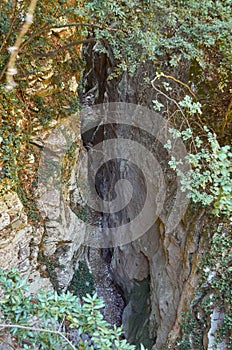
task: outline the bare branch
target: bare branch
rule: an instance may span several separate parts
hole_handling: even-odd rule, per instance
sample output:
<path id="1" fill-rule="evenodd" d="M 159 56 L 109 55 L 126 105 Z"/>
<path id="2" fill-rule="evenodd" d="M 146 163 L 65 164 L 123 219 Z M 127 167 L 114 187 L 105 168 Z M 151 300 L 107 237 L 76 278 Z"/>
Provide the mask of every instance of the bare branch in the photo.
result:
<path id="1" fill-rule="evenodd" d="M 72 349 L 77 350 L 77 349 L 69 340 L 63 333 L 59 331 L 55 331 L 41 328 L 26 326 L 11 324 L 0 324 L 0 328 L 16 328 L 20 329 L 29 330 L 37 332 L 42 332 L 52 334 L 56 334 L 62 337 L 72 348 Z"/>
<path id="2" fill-rule="evenodd" d="M 181 113 L 184 117 L 184 114 L 179 105 L 178 102 L 173 99 L 169 97 L 164 93 L 156 87 L 155 88 L 155 84 L 154 84 L 156 80 L 162 77 L 169 79 L 171 79 L 176 82 L 182 85 L 187 88 L 191 95 L 197 100 L 197 98 L 196 96 L 188 85 L 172 76 L 168 75 L 165 75 L 164 73 L 161 73 L 161 74 L 154 78 L 151 82 L 153 88 L 175 104 L 176 104 L 178 108 L 181 112 Z M 196 115 L 200 123 L 201 128 L 202 128 L 204 124 L 201 119 L 198 112 Z M 189 124 L 187 120 L 187 118 L 185 118 L 185 119 L 188 125 Z"/>
<path id="3" fill-rule="evenodd" d="M 41 57 L 46 57 L 53 56 L 59 52 L 63 50 L 67 49 L 73 46 L 84 44 L 91 43 L 91 42 L 95 42 L 99 39 L 93 38 L 87 38 L 89 39 L 76 40 L 78 41 L 71 42 L 65 45 L 64 45 L 53 51 L 51 51 L 47 53 L 45 52 L 40 54 L 36 54 L 36 56 Z"/>
<path id="4" fill-rule="evenodd" d="M 185 121 L 188 127 L 191 129 L 191 127 L 187 118 L 186 117 L 184 112 L 176 100 L 170 97 L 166 94 L 160 90 L 155 86 L 155 80 L 154 78 L 151 82 L 152 87 L 160 94 L 162 95 L 168 100 L 174 103 L 177 107 L 183 117 L 183 118 Z M 193 138 L 193 142 L 195 150 L 197 150 L 194 140 Z"/>
<path id="5" fill-rule="evenodd" d="M 197 100 L 197 97 L 196 96 L 189 86 L 185 83 L 174 77 L 170 75 L 166 75 L 163 73 L 162 73 L 156 77 L 153 81 L 154 81 L 162 77 L 167 78 L 165 79 L 170 79 L 182 85 L 187 88 L 190 94 Z"/>
<path id="6" fill-rule="evenodd" d="M 33 17 L 37 2 L 37 0 L 31 0 L 31 2 L 29 6 L 28 11 L 26 15 L 25 21 L 19 34 L 14 45 L 14 46 L 9 48 L 10 54 L 10 58 L 8 63 L 8 67 L 6 75 L 7 87 L 7 89 L 11 89 L 15 87 L 16 85 L 13 76 L 17 73 L 16 64 L 17 55 L 19 51 L 19 48 L 22 42 L 25 35 L 33 22 Z"/>
<path id="7" fill-rule="evenodd" d="M 123 32 L 122 30 L 109 27 L 105 27 L 95 24 L 88 23 L 84 23 L 78 22 L 79 23 L 67 24 L 51 26 L 44 26 L 44 27 L 33 34 L 32 34 L 30 38 L 28 38 L 22 45 L 21 44 L 20 51 L 35 37 L 46 31 L 48 31 L 54 29 L 59 29 L 73 27 L 84 27 L 95 28 L 103 30 L 111 31 L 116 32 Z"/>
<path id="8" fill-rule="evenodd" d="M 231 99 L 227 109 L 224 120 L 223 121 L 222 130 L 221 134 L 224 134 L 225 129 L 228 122 L 231 117 L 230 118 L 232 111 L 232 97 Z"/>

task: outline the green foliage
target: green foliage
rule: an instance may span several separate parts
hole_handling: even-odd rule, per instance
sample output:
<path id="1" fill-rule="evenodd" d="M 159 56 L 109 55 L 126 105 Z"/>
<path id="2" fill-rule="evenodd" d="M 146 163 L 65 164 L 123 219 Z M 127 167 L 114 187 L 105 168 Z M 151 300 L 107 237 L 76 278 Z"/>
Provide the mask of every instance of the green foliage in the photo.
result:
<path id="1" fill-rule="evenodd" d="M 223 314 L 223 321 L 219 325 L 214 335 L 215 339 L 215 346 L 224 341 L 228 349 L 232 349 L 232 339 L 231 335 L 232 323 L 232 296 L 231 273 L 231 249 L 232 241 L 230 225 L 224 223 L 219 225 L 218 230 L 213 234 L 209 243 L 210 247 L 204 256 L 199 267 L 201 274 L 201 279 L 189 312 L 184 313 L 182 317 L 183 322 L 180 336 L 177 343 L 178 349 L 187 350 L 191 349 L 191 344 L 195 345 L 198 350 L 205 349 L 202 342 L 204 334 L 208 331 L 208 327 L 210 316 L 215 309 L 220 310 Z M 213 229 L 209 225 L 207 231 Z"/>
<path id="2" fill-rule="evenodd" d="M 232 340 L 230 332 L 232 326 L 231 311 L 232 300 L 231 285 L 231 249 L 232 239 L 231 235 L 232 191 L 232 154 L 230 145 L 220 146 L 215 133 L 210 132 L 208 128 L 204 126 L 205 136 L 194 136 L 192 129 L 190 127 L 185 130 L 181 131 L 174 129 L 169 130 L 171 136 L 165 147 L 171 149 L 177 138 L 182 138 L 189 150 L 188 154 L 184 159 L 177 161 L 173 156 L 169 162 L 170 167 L 175 170 L 181 180 L 182 190 L 187 192 L 187 196 L 192 199 L 194 203 L 200 203 L 204 206 L 213 205 L 212 214 L 222 217 L 224 221 L 220 223 L 217 229 L 215 229 L 216 222 L 215 218 L 204 234 L 209 238 L 206 253 L 205 251 L 199 268 L 199 272 L 201 279 L 188 312 L 183 314 L 181 332 L 178 340 L 176 344 L 178 350 L 187 350 L 193 347 L 201 350 L 205 349 L 203 339 L 208 331 L 209 321 L 212 314 L 216 309 L 223 313 L 223 318 L 216 330 L 214 335 L 215 341 L 215 346 L 224 341 L 228 349 L 232 349 Z M 187 113 L 194 116 L 198 113 L 201 113 L 201 105 L 195 102 L 191 98 L 187 97 L 179 104 Z M 189 171 L 184 173 L 181 170 L 181 165 L 183 161 L 187 161 L 191 167 Z"/>
<path id="3" fill-rule="evenodd" d="M 60 293 L 59 285 L 57 275 L 56 268 L 58 268 L 65 267 L 61 265 L 58 260 L 55 256 L 49 256 L 45 254 L 44 255 L 43 249 L 41 249 L 38 255 L 38 261 L 40 265 L 45 266 L 46 266 L 46 269 L 45 276 L 48 277 L 51 282 L 54 289 L 55 290 L 59 293 Z"/>
<path id="4" fill-rule="evenodd" d="M 9 53 L 7 50 L 7 45 L 11 47 L 14 43 L 16 37 L 16 33 L 15 28 L 22 26 L 22 16 L 17 16 L 17 12 L 24 13 L 25 9 L 25 2 L 20 2 L 16 5 L 15 1 L 11 0 L 7 1 L 2 0 L 0 6 L 0 36 L 1 40 L 0 49 L 0 73 L 6 64 L 9 58 Z M 17 11 L 16 9 L 17 6 Z"/>
<path id="5" fill-rule="evenodd" d="M 157 71 L 164 68 L 168 71 L 176 67 L 188 74 L 186 67 L 197 65 L 200 69 L 197 79 L 203 79 L 215 87 L 208 98 L 208 106 L 215 104 L 224 106 L 224 100 L 220 102 L 217 93 L 226 89 L 231 76 L 232 44 L 231 35 L 232 21 L 230 0 L 205 0 L 200 2 L 196 0 L 169 1 L 165 0 L 149 1 L 142 0 L 114 1 L 99 0 L 75 1 L 68 3 L 62 0 L 38 1 L 34 22 L 26 36 L 17 60 L 18 74 L 15 78 L 19 84 L 15 91 L 6 93 L 4 89 L 4 75 L 9 57 L 8 48 L 14 44 L 16 36 L 20 29 L 29 1 L 2 0 L 0 4 L 0 106 L 1 110 L 0 127 L 1 144 L 0 155 L 0 186 L 1 192 L 17 189 L 27 209 L 32 207 L 31 215 L 36 217 L 36 210 L 21 189 L 21 170 L 24 170 L 25 158 L 29 136 L 48 127 L 50 122 L 74 113 L 79 106 L 76 93 L 72 94 L 69 88 L 69 80 L 83 68 L 78 55 L 78 48 L 74 43 L 86 38 L 91 39 L 96 49 L 106 54 L 110 62 L 112 79 L 123 71 L 129 71 L 132 75 L 138 66 L 151 61 Z M 1 306 L 7 321 L 26 325 L 30 322 L 37 325 L 58 330 L 61 324 L 67 326 L 73 325 L 79 328 L 79 321 L 84 323 L 80 328 L 80 334 L 86 334 L 90 331 L 97 332 L 101 337 L 94 336 L 95 342 L 103 342 L 98 348 L 109 348 L 109 341 L 113 341 L 116 348 L 130 348 L 121 341 L 119 346 L 115 345 L 120 332 L 115 335 L 105 325 L 101 326 L 101 315 L 94 307 L 96 300 L 87 302 L 88 310 L 71 295 L 41 292 L 35 303 L 24 291 L 24 286 L 14 272 L 3 278 L 6 290 L 4 302 Z M 214 214 L 231 214 L 231 150 L 229 145 L 220 146 L 214 134 L 206 130 L 208 137 L 208 145 L 199 137 L 194 138 L 195 150 L 190 152 L 187 158 L 193 169 L 187 174 L 181 174 L 183 189 L 187 189 L 192 200 L 206 205 L 214 203 Z M 24 342 L 24 348 L 32 348 L 35 341 L 43 348 L 61 349 L 69 346 L 60 335 L 14 329 L 15 333 L 22 343 L 24 338 L 29 341 L 29 346 Z M 220 264 L 221 268 L 211 286 L 217 296 L 222 292 L 226 299 L 230 298 L 227 292 L 228 276 L 229 268 Z M 187 118 L 201 113 L 201 105 L 187 96 L 179 105 L 185 109 Z M 59 26 L 79 23 L 69 37 L 51 33 L 49 26 Z M 211 243 L 218 249 L 212 251 L 216 258 L 223 255 L 224 240 Z M 48 77 L 53 72 L 48 91 L 38 91 L 37 81 L 46 84 Z M 46 261 L 48 272 L 53 276 L 56 262 Z M 192 134 L 191 130 L 182 131 L 179 136 L 188 141 Z M 226 313 L 224 323 L 228 330 L 231 322 L 230 316 Z M 154 106 L 159 110 L 164 107 L 162 102 L 156 101 Z M 101 329 L 92 326 L 93 319 L 97 319 Z M 173 158 L 170 165 L 178 170 L 178 165 Z M 224 128 L 229 118 L 229 109 L 223 122 Z M 193 87 L 199 93 L 198 82 L 194 80 Z M 92 348 L 82 342 L 79 348 Z M 82 217 L 87 217 L 86 210 L 78 214 Z M 206 120 L 210 123 L 213 118 L 210 113 Z M 165 85 L 165 91 L 171 90 L 170 86 Z M 217 266 L 218 261 L 212 260 L 212 264 Z M 220 113 L 224 119 L 225 110 Z M 172 139 L 166 146 L 171 147 Z M 69 313 L 72 320 L 68 320 Z M 55 286 L 56 276 L 53 280 Z"/>
<path id="6" fill-rule="evenodd" d="M 232 271 L 231 264 L 231 249 L 232 243 L 231 228 L 227 225 L 220 224 L 213 236 L 210 243 L 210 249 L 206 256 L 203 258 L 202 265 L 203 275 L 201 285 L 207 285 L 212 292 L 204 302 L 205 302 L 206 313 L 213 309 L 215 306 L 224 311 L 224 317 L 223 324 L 219 326 L 215 335 L 218 343 L 220 343 L 224 338 L 228 339 L 228 349 L 232 349 L 232 337 L 230 332 L 232 328 L 232 295 L 231 272 Z"/>
<path id="7" fill-rule="evenodd" d="M 206 329 L 206 325 L 202 319 L 200 320 L 196 320 L 191 314 L 187 313 L 183 313 L 182 316 L 184 321 L 182 325 L 181 331 L 182 333 L 177 342 L 177 345 L 179 349 L 184 350 L 188 350 L 192 348 L 192 345 L 199 350 L 204 350 L 204 347 L 202 343 L 202 337 L 203 333 Z"/>
<path id="8" fill-rule="evenodd" d="M 201 104 L 198 102 L 193 102 L 193 98 L 188 95 L 186 96 L 185 96 L 184 100 L 179 102 L 179 105 L 182 107 L 186 108 L 186 109 L 191 115 L 195 115 L 193 114 L 197 113 L 201 114 Z"/>
<path id="9" fill-rule="evenodd" d="M 89 270 L 87 264 L 83 261 L 79 261 L 77 270 L 75 270 L 74 275 L 69 287 L 69 291 L 81 298 L 87 294 L 87 293 L 91 295 L 94 293 L 94 281 L 92 273 Z"/>
<path id="10" fill-rule="evenodd" d="M 4 91 L 4 89 L 0 87 L 1 100 L 0 101 L 1 114 L 0 125 L 0 134 L 1 138 L 0 145 L 0 163 L 1 169 L 0 174 L 0 190 L 1 194 L 2 194 L 9 190 L 10 187 L 15 187 L 19 180 L 19 172 L 23 164 L 20 161 L 21 156 L 20 151 L 20 147 L 23 140 L 23 136 L 21 132 L 21 128 L 19 122 L 19 115 L 17 115 L 17 107 L 20 106 L 20 102 L 15 93 L 8 92 Z M 1 186 L 2 181 L 5 186 Z"/>
<path id="11" fill-rule="evenodd" d="M 53 48 L 55 50 L 64 43 L 64 39 L 51 33 L 48 27 L 75 21 L 76 17 L 70 12 L 67 17 L 67 6 L 56 1 L 38 1 L 33 24 L 25 37 L 20 49 L 16 64 L 18 73 L 15 77 L 17 88 L 10 92 L 5 90 L 5 74 L 10 54 L 8 48 L 13 46 L 23 23 L 24 17 L 29 5 L 30 1 L 22 1 L 2 0 L 0 6 L 0 138 L 0 195 L 11 190 L 20 192 L 24 198 L 29 196 L 29 193 L 22 194 L 22 188 L 27 187 L 27 191 L 31 189 L 29 184 L 34 181 L 35 173 L 36 164 L 28 166 L 27 159 L 31 152 L 29 142 L 31 135 L 50 127 L 53 122 L 72 113 L 77 111 L 79 106 L 77 93 L 70 90 L 70 80 L 80 74 L 81 61 L 76 48 L 70 49 L 67 58 L 65 50 L 57 54 L 55 60 L 53 54 L 49 59 L 40 55 Z M 81 37 L 77 30 L 72 33 L 68 33 L 69 40 Z M 35 219 L 35 211 L 32 215 Z M 26 199 L 23 203 L 29 202 Z"/>
<path id="12" fill-rule="evenodd" d="M 21 146 L 23 138 L 27 132 L 31 133 L 35 130 L 45 128 L 53 120 L 77 111 L 79 106 L 76 94 L 70 92 L 70 79 L 75 76 L 79 79 L 83 65 L 78 54 L 79 50 L 77 43 L 86 38 L 92 40 L 96 50 L 106 53 L 110 62 L 111 72 L 111 77 L 118 76 L 121 72 L 126 70 L 133 74 L 138 66 L 148 61 L 154 62 L 156 71 L 164 67 L 168 69 L 172 66 L 190 64 L 194 61 L 199 65 L 206 76 L 210 70 L 209 78 L 216 71 L 220 78 L 218 83 L 225 88 L 229 80 L 231 69 L 231 35 L 232 19 L 230 13 L 230 0 L 216 1 L 208 0 L 200 3 L 196 0 L 186 1 L 168 1 L 164 0 L 152 1 L 137 0 L 121 1 L 77 0 L 67 5 L 64 1 L 52 0 L 48 2 L 44 0 L 37 3 L 34 22 L 24 39 L 17 61 L 18 73 L 15 78 L 18 84 L 16 114 L 22 113 L 26 118 L 19 134 Z M 0 55 L 0 85 L 4 88 L 4 74 L 9 56 L 8 48 L 13 45 L 17 34 L 21 27 L 28 1 L 15 2 L 2 0 L 0 8 L 0 34 L 1 38 Z M 14 169 L 15 159 L 10 159 L 11 165 L 4 168 L 2 182 L 14 187 L 17 182 L 17 173 Z M 63 36 L 51 31 L 51 26 L 61 26 L 65 24 L 69 25 L 70 33 Z M 38 83 L 46 85 L 49 74 L 53 74 L 49 86 L 49 94 L 45 91 L 38 91 Z M 4 151 L 9 159 L 11 148 L 8 143 Z M 0 106 L 8 99 L 1 93 Z M 161 109 L 162 105 L 159 101 L 157 108 Z M 9 124 L 9 117 L 4 118 Z"/>
<path id="13" fill-rule="evenodd" d="M 104 320 L 100 310 L 104 307 L 104 303 L 96 297 L 96 293 L 91 297 L 88 293 L 83 299 L 81 304 L 79 299 L 69 292 L 58 295 L 57 292 L 41 290 L 34 298 L 30 295 L 26 284 L 26 280 L 22 280 L 16 269 L 6 271 L 0 270 L 1 299 L 0 304 L 2 323 L 13 326 L 10 329 L 23 349 L 33 349 L 38 346 L 41 349 L 54 349 L 52 350 L 69 349 L 90 350 L 97 349 L 106 350 L 110 349 L 125 350 L 134 350 L 135 346 L 129 345 L 125 339 L 121 339 L 122 333 L 122 329 L 117 327 L 111 328 L 109 324 Z M 23 326 L 20 329 L 13 325 Z M 72 332 L 72 329 L 76 330 Z"/>
<path id="14" fill-rule="evenodd" d="M 24 190 L 22 186 L 18 185 L 16 189 L 17 195 L 18 193 L 19 198 L 22 203 L 27 214 L 28 220 L 36 226 L 41 222 L 41 217 L 35 200 L 32 194 L 29 193 Z"/>
<path id="15" fill-rule="evenodd" d="M 203 140 L 198 136 L 194 139 L 195 151 L 194 153 L 189 152 L 185 159 L 191 166 L 191 168 L 187 173 L 183 173 L 180 169 L 179 165 L 182 163 L 182 160 L 178 161 L 173 157 L 169 163 L 170 167 L 176 171 L 178 176 L 181 178 L 182 190 L 187 191 L 187 196 L 195 202 L 199 202 L 204 205 L 210 205 L 212 202 L 214 206 L 213 213 L 217 215 L 225 214 L 230 216 L 232 211 L 232 156 L 231 147 L 228 145 L 220 147 L 215 134 L 209 131 L 207 127 L 204 127 L 207 137 L 208 145 L 203 147 Z M 169 129 L 174 139 L 166 144 L 166 148 L 171 148 L 173 140 L 180 136 L 185 141 L 193 137 L 191 129 L 187 129 L 181 132 L 174 129 Z"/>
<path id="16" fill-rule="evenodd" d="M 42 125 L 47 125 L 49 121 L 51 121 L 53 117 L 53 113 L 54 111 L 49 107 L 51 106 L 47 105 L 44 99 L 45 98 L 43 98 L 39 96 L 35 96 L 35 99 L 34 97 L 37 113 L 37 117 Z"/>
<path id="17" fill-rule="evenodd" d="M 152 1 L 141 1 L 130 0 L 126 2 L 119 0 L 111 2 L 107 1 L 89 0 L 82 5 L 82 1 L 77 1 L 80 7 L 75 10 L 77 14 L 83 16 L 90 22 L 98 26 L 88 29 L 88 34 L 97 38 L 102 44 L 102 51 L 110 54 L 107 48 L 107 43 L 111 45 L 115 59 L 118 63 L 118 67 L 123 70 L 127 69 L 133 73 L 138 62 L 144 62 L 148 59 L 154 61 L 158 66 L 158 61 L 164 56 L 166 60 L 166 64 L 176 66 L 184 60 L 190 61 L 194 58 L 202 68 L 210 65 L 212 54 L 215 50 L 222 56 L 221 66 L 226 70 L 230 70 L 231 54 L 231 40 L 227 40 L 231 35 L 232 20 L 230 10 L 230 0 L 213 2 L 209 0 L 201 2 L 195 0 L 187 1 L 168 1 L 164 0 Z"/>

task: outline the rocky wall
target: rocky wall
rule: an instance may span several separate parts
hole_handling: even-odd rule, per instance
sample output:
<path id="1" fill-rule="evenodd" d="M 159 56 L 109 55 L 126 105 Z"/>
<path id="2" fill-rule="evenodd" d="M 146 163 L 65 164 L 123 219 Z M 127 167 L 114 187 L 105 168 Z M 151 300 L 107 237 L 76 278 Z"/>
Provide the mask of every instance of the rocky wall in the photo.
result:
<path id="1" fill-rule="evenodd" d="M 141 342 L 149 349 L 156 350 L 173 349 L 180 330 L 182 313 L 187 311 L 194 294 L 198 281 L 197 269 L 203 248 L 203 239 L 202 230 L 205 218 L 202 209 L 189 208 L 185 215 L 173 231 L 167 230 L 165 222 L 172 209 L 176 191 L 175 184 L 176 178 L 168 169 L 168 159 L 164 149 L 155 149 L 142 134 L 135 135 L 134 130 L 132 137 L 127 129 L 122 137 L 123 130 L 120 137 L 135 139 L 149 149 L 153 149 L 165 174 L 165 178 L 169 184 L 163 212 L 148 232 L 138 239 L 126 245 L 114 248 L 111 261 L 111 268 L 115 281 L 122 289 L 126 302 L 122 317 L 123 325 L 126 335 L 130 342 L 137 344 Z M 103 102 L 124 102 L 141 104 L 152 108 L 152 100 L 156 96 L 150 85 L 144 83 L 144 78 L 154 75 L 154 68 L 148 64 L 137 71 L 132 78 L 126 72 L 116 78 L 104 81 L 104 95 Z M 86 86 L 86 96 L 88 96 L 88 88 L 92 99 L 99 86 L 98 78 L 94 76 L 94 68 L 90 63 L 95 60 L 100 61 L 101 57 L 92 50 L 91 53 L 93 57 L 89 60 L 90 65 L 87 69 L 91 70 Z M 142 174 L 134 174 L 129 170 L 126 178 L 133 183 L 133 192 L 136 198 L 135 202 L 137 206 L 131 209 L 135 211 L 142 205 L 141 201 L 144 193 L 140 183 L 144 182 L 135 179 Z M 104 176 L 105 190 L 112 188 L 115 180 L 110 184 L 110 177 L 125 178 L 125 174 L 120 173 L 120 166 L 112 168 L 109 167 Z M 123 222 L 129 217 L 134 217 L 130 209 L 125 212 L 125 219 L 110 215 L 111 224 L 118 221 Z M 110 131 L 105 130 L 101 136 L 109 139 L 115 137 L 115 129 L 110 136 Z M 108 74 L 112 73 L 112 66 L 108 65 Z M 94 102 L 99 102 L 97 94 Z M 127 154 L 127 150 L 125 148 L 125 159 Z"/>
<path id="2" fill-rule="evenodd" d="M 38 174 L 38 185 L 34 199 L 35 205 L 39 214 L 40 218 L 36 224 L 28 220 L 28 215 L 18 194 L 12 191 L 1 197 L 0 212 L 0 265 L 2 269 L 14 267 L 18 268 L 22 274 L 28 278 L 32 292 L 35 293 L 42 288 L 49 289 L 53 288 L 65 291 L 72 278 L 78 256 L 82 253 L 81 249 L 83 230 L 80 221 L 70 208 L 70 194 L 76 186 L 76 173 L 78 164 L 77 160 L 81 144 L 78 138 L 80 132 L 78 116 L 76 115 L 69 118 L 56 128 L 50 130 L 33 139 L 34 146 L 39 145 L 41 150 Z"/>

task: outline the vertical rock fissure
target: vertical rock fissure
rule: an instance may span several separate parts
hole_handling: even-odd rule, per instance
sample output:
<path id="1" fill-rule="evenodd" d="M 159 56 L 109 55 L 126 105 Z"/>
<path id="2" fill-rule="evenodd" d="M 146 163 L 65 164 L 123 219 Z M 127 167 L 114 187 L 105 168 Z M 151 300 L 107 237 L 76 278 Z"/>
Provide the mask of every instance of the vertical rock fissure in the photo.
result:
<path id="1" fill-rule="evenodd" d="M 113 252 L 113 249 L 107 248 L 101 248 L 87 247 L 85 256 L 88 267 L 93 275 L 95 287 L 98 296 L 104 300 L 105 306 L 103 313 L 104 317 L 112 326 L 115 325 L 120 326 L 122 323 L 122 315 L 125 305 L 125 299 L 121 289 L 116 283 L 113 277 L 110 265 Z M 95 178 L 96 182 L 95 185 L 99 195 L 103 198 L 109 193 L 109 185 L 108 180 L 112 174 L 112 170 L 109 164 L 107 164 L 101 173 L 101 177 Z M 87 153 L 92 146 L 102 141 L 104 137 L 104 129 L 96 128 L 87 133 L 82 134 L 82 141 Z M 107 224 L 107 216 L 100 212 L 97 220 L 99 227 L 99 234 L 102 235 L 102 227 Z M 87 94 L 84 99 L 84 107 L 89 109 L 91 115 L 91 94 Z"/>
<path id="2" fill-rule="evenodd" d="M 117 277 L 117 269 L 120 264 L 116 267 L 117 256 L 119 247 L 111 248 L 98 248 L 88 247 L 86 257 L 87 263 L 94 277 L 96 290 L 99 297 L 105 301 L 104 318 L 111 324 L 121 325 L 123 323 L 125 333 L 127 338 L 131 343 L 136 344 L 142 343 L 150 350 L 154 343 L 154 336 L 150 334 L 150 316 L 151 312 L 150 293 L 150 283 L 149 262 L 145 254 L 141 251 L 128 253 L 128 259 L 131 259 L 133 266 L 129 275 L 135 275 L 128 282 L 128 275 L 125 279 L 125 285 Z M 101 198 L 110 200 L 111 196 L 114 191 L 114 187 L 118 180 L 124 178 L 128 178 L 134 183 L 140 198 L 135 204 L 139 209 L 142 196 L 141 191 L 141 181 L 136 181 L 137 174 L 128 167 L 122 167 L 119 160 L 114 162 L 107 162 L 104 166 L 100 177 L 97 178 L 96 188 Z M 126 137 L 127 129 L 116 128 L 104 129 L 100 131 L 97 127 L 93 132 L 86 134 L 82 134 L 83 143 L 87 151 L 96 144 L 107 138 L 115 137 Z M 127 221 L 129 211 L 123 210 L 115 214 L 108 214 L 108 208 L 104 208 L 104 213 L 100 213 L 98 221 L 99 225 L 99 234 L 102 234 L 102 227 L 106 228 L 116 224 L 121 224 Z M 130 287 L 126 286 L 129 282 Z"/>
<path id="3" fill-rule="evenodd" d="M 124 283 L 117 277 L 121 274 L 116 270 L 120 268 L 120 264 L 117 264 L 118 248 L 112 249 L 108 248 L 104 249 L 88 247 L 86 257 L 87 263 L 95 279 L 95 287 L 99 297 L 103 298 L 105 305 L 104 318 L 112 324 L 120 325 L 122 322 L 127 339 L 132 343 L 137 344 L 142 343 L 150 350 L 155 342 L 155 335 L 151 330 L 150 320 L 151 310 L 151 306 L 149 262 L 147 257 L 141 250 L 127 253 L 129 258 L 134 266 L 125 278 Z M 100 197 L 109 200 L 114 192 L 114 187 L 118 180 L 125 178 L 134 184 L 135 180 L 135 194 L 134 203 L 130 209 L 126 209 L 114 214 L 107 214 L 109 208 L 105 208 L 105 213 L 101 213 L 99 219 L 99 233 L 102 234 L 101 227 L 113 227 L 127 222 L 128 218 L 140 209 L 145 194 L 141 192 L 144 186 L 141 174 L 138 174 L 135 169 L 131 169 L 127 166 L 122 167 L 122 161 L 115 161 L 106 163 L 101 173 L 101 177 L 95 179 L 99 183 L 95 183 L 96 188 Z M 133 139 L 134 133 L 135 132 L 119 125 L 108 128 L 110 129 L 97 127 L 82 134 L 82 140 L 87 152 L 93 147 L 104 139 L 117 138 L 128 138 L 128 132 Z M 126 72 L 122 77 L 108 82 L 104 80 L 105 88 L 105 98 L 110 101 L 136 102 L 135 94 L 135 90 L 130 86 L 131 82 L 127 78 Z M 96 91 L 99 87 L 99 83 L 98 79 L 94 78 L 94 67 L 89 66 L 90 75 L 86 72 L 83 79 L 87 79 L 82 83 L 86 88 L 82 97 L 82 103 L 84 108 L 88 110 L 87 117 L 91 120 L 91 106 L 94 102 L 99 104 L 99 95 Z M 149 141 L 143 136 L 142 138 L 145 143 Z M 104 74 L 103 79 L 107 79 Z M 140 136 L 137 131 L 138 139 Z M 133 276 L 131 280 L 129 276 Z M 88 121 L 83 120 L 84 123 Z"/>
<path id="4" fill-rule="evenodd" d="M 197 209 L 191 208 L 171 233 L 166 232 L 165 217 L 169 215 L 175 200 L 176 190 L 176 175 L 169 170 L 168 163 L 168 154 L 163 147 L 146 133 L 132 128 L 128 129 L 121 123 L 108 129 L 99 127 L 87 134 L 83 135 L 83 143 L 87 150 L 103 140 L 119 138 L 135 140 L 154 153 L 162 169 L 167 186 L 163 212 L 150 229 L 143 235 L 137 239 L 125 245 L 114 247 L 113 253 L 107 262 L 103 259 L 101 249 L 90 248 L 88 254 L 88 262 L 97 282 L 96 289 L 106 302 L 105 316 L 110 322 L 119 323 L 118 319 L 110 315 L 110 308 L 114 309 L 113 303 L 117 303 L 117 291 L 126 302 L 118 308 L 127 339 L 134 344 L 142 343 L 150 350 L 159 350 L 167 348 L 169 343 L 175 343 L 180 328 L 181 316 L 191 301 L 198 279 L 196 272 L 199 256 L 199 235 L 202 229 L 203 223 L 201 219 L 197 214 Z M 143 185 L 142 175 L 138 170 L 128 166 L 120 166 L 121 157 L 119 161 L 106 162 L 97 181 L 98 193 L 102 199 L 110 200 L 114 193 L 115 184 L 121 179 L 127 179 L 133 186 L 133 200 L 132 204 L 119 212 L 111 214 L 101 213 L 99 221 L 99 234 L 102 235 L 101 227 L 119 227 L 135 217 L 143 206 L 143 196 L 146 196 L 146 189 Z M 105 82 L 105 102 L 121 102 L 142 104 L 148 106 L 152 105 L 153 95 L 145 96 L 143 101 L 139 101 L 139 69 L 136 77 L 129 77 L 125 71 L 120 77 Z M 91 104 L 98 101 L 98 94 L 94 95 L 99 83 L 94 78 L 94 67 L 91 67 L 91 76 L 88 81 L 88 87 L 82 102 L 90 109 L 87 115 L 91 123 Z M 111 284 L 114 295 L 109 291 L 107 298 L 107 289 Z M 125 160 L 129 151 L 125 149 Z M 117 287 L 115 292 L 113 285 L 119 286 L 121 290 Z"/>
<path id="5" fill-rule="evenodd" d="M 94 279 L 95 288 L 98 296 L 104 300 L 105 306 L 103 313 L 104 317 L 112 326 L 115 325 L 120 326 L 122 323 L 122 313 L 124 309 L 125 305 L 124 297 L 122 292 L 116 284 L 114 280 L 111 272 L 110 265 L 103 257 L 102 252 L 100 248 L 94 248 L 88 247 L 87 259 L 88 265 L 93 275 Z"/>

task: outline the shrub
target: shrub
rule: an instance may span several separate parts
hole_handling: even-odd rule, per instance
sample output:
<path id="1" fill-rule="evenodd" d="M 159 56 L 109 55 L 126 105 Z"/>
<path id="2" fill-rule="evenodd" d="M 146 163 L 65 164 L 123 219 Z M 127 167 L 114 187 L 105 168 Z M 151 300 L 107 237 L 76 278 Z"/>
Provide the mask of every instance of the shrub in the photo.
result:
<path id="1" fill-rule="evenodd" d="M 54 349 L 52 350 L 69 349 L 89 350 L 98 349 L 105 350 L 112 349 L 133 350 L 136 346 L 128 344 L 127 340 L 122 338 L 123 333 L 121 327 L 112 327 L 104 320 L 100 311 L 104 306 L 103 301 L 97 298 L 96 293 L 92 296 L 88 294 L 84 297 L 82 303 L 78 297 L 69 292 L 59 294 L 54 291 L 47 291 L 41 290 L 39 294 L 35 297 L 30 294 L 25 279 L 21 279 L 18 271 L 14 268 L 6 271 L 0 270 L 0 278 L 1 296 L 0 305 L 2 321 L 0 327 L 10 329 L 10 331 L 15 337 L 22 349 Z M 140 349 L 145 349 L 142 345 Z"/>

